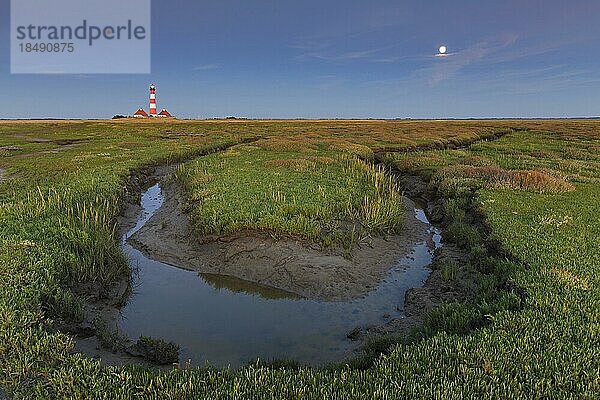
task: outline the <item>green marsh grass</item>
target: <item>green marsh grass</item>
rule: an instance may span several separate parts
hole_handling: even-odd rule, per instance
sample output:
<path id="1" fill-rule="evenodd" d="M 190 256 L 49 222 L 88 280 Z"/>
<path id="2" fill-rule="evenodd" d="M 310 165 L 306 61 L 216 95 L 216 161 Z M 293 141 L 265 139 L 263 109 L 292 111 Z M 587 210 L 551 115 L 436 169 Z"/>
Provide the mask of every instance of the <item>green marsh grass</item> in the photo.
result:
<path id="1" fill-rule="evenodd" d="M 236 146 L 225 152 L 204 157 L 181 167 L 175 175 L 183 182 L 188 198 L 193 204 L 193 221 L 199 235 L 222 235 L 244 230 L 266 231 L 276 235 L 296 235 L 324 244 L 352 241 L 352 235 L 393 233 L 401 229 L 404 214 L 400 190 L 389 176 L 380 168 L 375 167 L 353 155 L 322 150 L 317 158 L 313 157 L 308 145 L 308 150 L 299 148 L 297 143 L 271 139 L 248 145 Z"/>
<path id="2" fill-rule="evenodd" d="M 2 152 L 0 164 L 8 179 L 0 184 L 0 384 L 13 398 L 110 399 L 153 398 L 159 399 L 220 398 L 561 398 L 596 398 L 600 390 L 599 267 L 600 263 L 598 205 L 600 201 L 600 123 L 592 121 L 468 121 L 420 122 L 360 121 L 130 122 L 0 122 L 0 146 L 19 146 L 21 150 Z M 110 280 L 126 270 L 126 265 L 112 262 L 120 258 L 114 234 L 115 199 L 121 199 L 128 175 L 140 168 L 199 155 L 245 138 L 287 138 L 300 143 L 309 139 L 315 148 L 311 157 L 321 157 L 336 168 L 344 168 L 337 156 L 321 152 L 353 154 L 336 148 L 336 142 L 345 141 L 370 148 L 375 153 L 387 150 L 401 151 L 387 159 L 392 163 L 425 154 L 437 160 L 435 166 L 422 159 L 411 172 L 428 174 L 467 157 L 481 157 L 506 170 L 540 170 L 574 184 L 575 190 L 554 193 L 489 187 L 476 189 L 474 203 L 484 213 L 494 239 L 527 267 L 506 261 L 480 267 L 485 279 L 484 292 L 476 304 L 451 303 L 430 315 L 423 339 L 410 343 L 399 342 L 388 351 L 389 342 L 374 347 L 377 353 L 386 348 L 385 354 L 374 360 L 329 369 L 251 366 L 238 371 L 208 368 L 161 371 L 139 367 L 102 367 L 98 361 L 72 354 L 73 338 L 52 330 L 52 318 L 78 318 L 76 283 L 88 281 L 110 286 Z M 465 150 L 426 151 L 481 140 L 507 128 L 516 131 L 497 141 L 480 143 Z M 34 137 L 52 140 L 86 139 L 73 147 L 57 153 L 42 153 L 59 145 L 34 142 Z M 272 204 L 294 198 L 290 191 L 271 190 Z M 522 288 L 524 297 L 510 290 L 495 291 L 502 282 Z M 351 210 L 359 214 L 363 199 L 359 197 Z M 461 203 L 453 214 L 460 217 Z M 332 186 L 322 186 L 327 196 Z M 446 152 L 455 159 L 444 161 Z M 419 149 L 419 155 L 405 152 Z M 100 250 L 86 248 L 98 245 Z"/>

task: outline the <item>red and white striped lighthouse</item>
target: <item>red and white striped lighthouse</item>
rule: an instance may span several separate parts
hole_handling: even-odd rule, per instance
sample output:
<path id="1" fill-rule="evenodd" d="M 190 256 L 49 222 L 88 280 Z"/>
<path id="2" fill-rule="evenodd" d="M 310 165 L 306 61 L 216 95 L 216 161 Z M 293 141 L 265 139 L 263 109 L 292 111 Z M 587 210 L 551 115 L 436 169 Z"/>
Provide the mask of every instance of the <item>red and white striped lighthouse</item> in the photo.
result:
<path id="1" fill-rule="evenodd" d="M 154 84 L 153 83 L 150 87 L 150 117 L 155 117 L 157 113 L 156 96 L 156 88 Z"/>

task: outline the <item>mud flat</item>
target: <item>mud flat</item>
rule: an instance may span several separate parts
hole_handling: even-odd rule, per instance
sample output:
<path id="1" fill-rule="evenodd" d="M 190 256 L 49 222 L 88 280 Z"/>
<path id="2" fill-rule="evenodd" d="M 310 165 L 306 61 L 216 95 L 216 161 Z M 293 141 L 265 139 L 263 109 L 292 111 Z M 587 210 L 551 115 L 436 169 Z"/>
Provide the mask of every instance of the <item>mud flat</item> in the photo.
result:
<path id="1" fill-rule="evenodd" d="M 331 249 L 323 250 L 294 238 L 281 238 L 276 240 L 266 233 L 254 232 L 243 232 L 229 235 L 207 242 L 195 236 L 185 211 L 185 203 L 182 191 L 172 182 L 161 191 L 165 201 L 149 220 L 128 240 L 137 249 L 142 251 L 148 258 L 181 268 L 208 274 L 226 276 L 281 290 L 304 298 L 329 301 L 347 301 L 363 296 L 375 288 L 397 261 L 411 252 L 416 245 L 426 240 L 428 236 L 428 224 L 416 218 L 414 212 L 415 204 L 405 197 L 406 216 L 402 233 L 385 237 L 366 238 L 354 249 L 350 257 L 345 256 L 343 249 Z"/>

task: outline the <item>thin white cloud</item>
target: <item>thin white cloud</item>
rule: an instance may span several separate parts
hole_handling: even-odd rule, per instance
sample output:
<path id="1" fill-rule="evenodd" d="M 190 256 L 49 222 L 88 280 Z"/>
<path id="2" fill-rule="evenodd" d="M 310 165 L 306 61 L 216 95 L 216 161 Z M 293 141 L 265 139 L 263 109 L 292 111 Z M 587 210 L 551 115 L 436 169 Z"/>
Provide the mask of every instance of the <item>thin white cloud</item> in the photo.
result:
<path id="1" fill-rule="evenodd" d="M 411 60 L 417 60 L 422 58 L 422 56 L 393 56 L 394 49 L 401 47 L 401 43 L 396 43 L 389 45 L 366 49 L 359 49 L 347 51 L 343 51 L 339 49 L 331 42 L 326 41 L 322 42 L 307 42 L 290 46 L 292 48 L 298 49 L 304 51 L 293 58 L 298 61 L 320 60 L 325 62 L 338 63 L 357 61 L 380 63 L 394 63 Z"/>
<path id="2" fill-rule="evenodd" d="M 221 66 L 218 64 L 203 64 L 205 65 L 200 65 L 193 68 L 194 71 L 205 71 L 217 69 Z"/>
<path id="3" fill-rule="evenodd" d="M 358 51 L 348 52 L 337 54 L 308 53 L 306 53 L 300 56 L 302 58 L 314 58 L 326 61 L 345 61 L 365 59 L 369 58 L 377 52 L 373 50 L 368 50 L 366 51 Z"/>

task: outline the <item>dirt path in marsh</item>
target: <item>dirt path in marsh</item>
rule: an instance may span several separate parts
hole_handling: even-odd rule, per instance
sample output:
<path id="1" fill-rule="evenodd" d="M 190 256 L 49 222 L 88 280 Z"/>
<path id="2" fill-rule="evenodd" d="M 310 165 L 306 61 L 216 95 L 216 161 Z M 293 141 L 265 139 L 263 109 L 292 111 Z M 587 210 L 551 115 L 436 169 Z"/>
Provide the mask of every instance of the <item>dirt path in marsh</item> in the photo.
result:
<path id="1" fill-rule="evenodd" d="M 194 235 L 188 216 L 184 210 L 185 200 L 181 190 L 174 182 L 163 187 L 164 203 L 144 227 L 130 238 L 130 243 L 152 259 L 185 269 L 214 274 L 229 276 L 290 292 L 305 298 L 333 301 L 347 301 L 364 295 L 376 287 L 394 265 L 411 251 L 416 244 L 426 241 L 428 225 L 416 219 L 414 215 L 414 204 L 408 199 L 404 199 L 406 215 L 402 234 L 369 238 L 357 245 L 350 258 L 345 257 L 343 249 L 337 248 L 321 249 L 294 238 L 273 239 L 268 233 L 254 232 L 241 232 L 221 237 L 216 240 L 205 243 Z M 135 206 L 125 216 L 125 220 L 135 218 Z"/>

